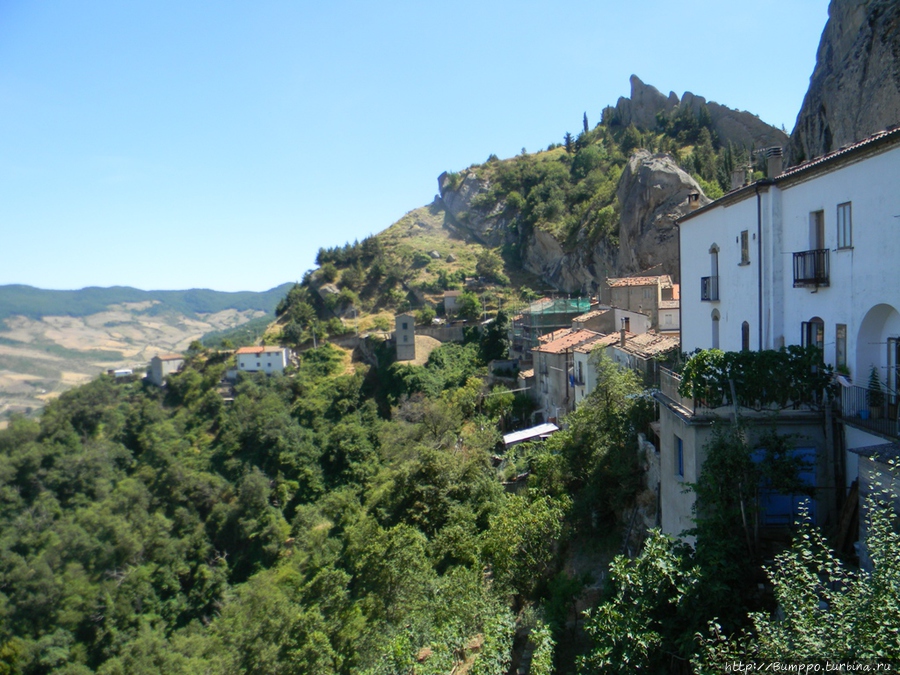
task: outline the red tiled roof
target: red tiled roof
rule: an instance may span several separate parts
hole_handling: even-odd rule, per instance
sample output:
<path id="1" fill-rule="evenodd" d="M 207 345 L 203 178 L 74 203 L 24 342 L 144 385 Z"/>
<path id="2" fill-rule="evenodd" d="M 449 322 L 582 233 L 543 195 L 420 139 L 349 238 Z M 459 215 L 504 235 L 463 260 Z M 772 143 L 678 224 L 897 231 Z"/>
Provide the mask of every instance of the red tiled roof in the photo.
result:
<path id="1" fill-rule="evenodd" d="M 611 310 L 607 309 L 596 309 L 576 317 L 571 320 L 574 322 L 583 322 L 601 315 Z"/>
<path id="2" fill-rule="evenodd" d="M 544 335 L 538 337 L 539 343 L 544 344 L 557 340 L 571 333 L 574 330 L 570 328 L 563 328 Z"/>
<path id="3" fill-rule="evenodd" d="M 611 278 L 607 279 L 607 283 L 610 288 L 617 287 L 644 286 L 652 285 L 654 286 L 658 284 L 664 288 L 668 288 L 672 286 L 672 281 L 670 275 L 659 275 L 657 276 L 640 276 L 620 278 Z"/>
<path id="4" fill-rule="evenodd" d="M 893 136 L 900 139 L 900 126 L 894 126 L 896 127 L 880 131 L 858 142 L 845 145 L 838 149 L 816 158 L 804 162 L 796 166 L 787 168 L 784 172 L 776 177 L 776 181 L 796 174 L 817 166 L 880 140 Z"/>
<path id="5" fill-rule="evenodd" d="M 576 347 L 574 351 L 587 354 L 599 347 L 605 347 L 617 343 L 620 339 L 620 333 L 611 333 L 606 335 L 602 335 L 595 339 L 586 342 Z M 626 338 L 633 334 L 626 332 L 626 333 Z"/>
<path id="6" fill-rule="evenodd" d="M 171 353 L 169 354 L 158 354 L 153 358 L 157 358 L 163 361 L 178 360 L 183 360 L 184 356 L 180 354 Z"/>
<path id="7" fill-rule="evenodd" d="M 549 354 L 560 354 L 572 348 L 600 335 L 595 332 L 587 330 L 577 330 L 561 338 L 544 344 L 532 350 L 533 352 L 537 352 Z"/>
<path id="8" fill-rule="evenodd" d="M 900 142 L 900 124 L 876 133 L 858 142 L 845 145 L 838 149 L 807 161 L 795 166 L 786 168 L 783 172 L 774 178 L 766 178 L 734 190 L 696 210 L 691 212 L 680 218 L 676 222 L 681 223 L 687 221 L 700 214 L 724 204 L 735 203 L 753 195 L 760 185 L 769 185 L 787 182 L 808 172 L 812 174 L 818 171 L 827 171 L 830 163 L 838 164 L 846 158 L 855 154 L 865 152 L 868 146 L 881 145 L 894 145 Z"/>
<path id="9" fill-rule="evenodd" d="M 265 353 L 280 352 L 285 348 L 278 346 L 253 346 L 251 347 L 243 347 L 236 350 L 235 354 L 256 354 Z"/>
<path id="10" fill-rule="evenodd" d="M 640 356 L 648 357 L 663 353 L 679 347 L 680 341 L 678 338 L 667 335 L 662 335 L 653 331 L 637 335 L 626 340 L 625 351 L 633 353 Z"/>

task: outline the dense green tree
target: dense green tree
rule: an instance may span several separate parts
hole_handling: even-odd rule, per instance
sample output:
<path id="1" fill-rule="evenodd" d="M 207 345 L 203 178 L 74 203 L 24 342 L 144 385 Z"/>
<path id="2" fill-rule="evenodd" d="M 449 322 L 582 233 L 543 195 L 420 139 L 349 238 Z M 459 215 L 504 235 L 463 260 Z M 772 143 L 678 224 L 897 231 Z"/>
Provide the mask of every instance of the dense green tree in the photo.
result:
<path id="1" fill-rule="evenodd" d="M 481 359 L 486 363 L 495 359 L 505 359 L 508 357 L 509 345 L 509 319 L 507 314 L 501 310 L 497 314 L 493 321 L 484 328 L 479 342 Z"/>
<path id="2" fill-rule="evenodd" d="M 581 660 L 582 673 L 676 672 L 688 672 L 690 658 L 694 651 L 694 634 L 705 618 L 695 613 L 696 590 L 700 572 L 692 564 L 689 556 L 658 531 L 650 532 L 640 555 L 634 561 L 619 555 L 610 566 L 609 597 L 589 615 L 584 629 L 593 642 L 592 651 Z"/>
<path id="3" fill-rule="evenodd" d="M 871 571 L 855 571 L 839 558 L 829 547 L 822 533 L 804 518 L 789 550 L 779 554 L 767 570 L 779 608 L 776 613 L 760 612 L 751 614 L 752 628 L 733 638 L 715 621 L 697 664 L 699 672 L 720 672 L 722 664 L 732 660 L 818 662 L 825 660 L 837 663 L 896 662 L 900 657 L 900 561 L 897 556 L 900 537 L 891 521 L 892 504 L 873 498 L 868 501 L 869 524 L 866 542 L 872 565 Z"/>
<path id="4" fill-rule="evenodd" d="M 509 284 L 509 280 L 503 272 L 503 260 L 497 253 L 489 249 L 483 249 L 477 256 L 476 270 L 477 274 L 491 281 L 495 281 L 503 285 Z"/>
<path id="5" fill-rule="evenodd" d="M 425 326 L 431 326 L 436 314 L 435 309 L 429 305 L 426 306 L 416 311 L 416 323 Z"/>
<path id="6" fill-rule="evenodd" d="M 544 496 L 531 499 L 517 495 L 512 495 L 504 501 L 499 512 L 492 517 L 490 532 L 484 544 L 486 557 L 490 562 L 495 581 L 504 590 L 523 596 L 531 594 L 551 571 L 556 547 L 563 531 L 565 514 L 569 504 L 565 497 L 555 498 Z"/>
<path id="7" fill-rule="evenodd" d="M 475 294 L 469 292 L 465 292 L 460 295 L 457 306 L 457 315 L 462 319 L 471 321 L 475 321 L 481 316 L 482 308 L 481 303 Z"/>

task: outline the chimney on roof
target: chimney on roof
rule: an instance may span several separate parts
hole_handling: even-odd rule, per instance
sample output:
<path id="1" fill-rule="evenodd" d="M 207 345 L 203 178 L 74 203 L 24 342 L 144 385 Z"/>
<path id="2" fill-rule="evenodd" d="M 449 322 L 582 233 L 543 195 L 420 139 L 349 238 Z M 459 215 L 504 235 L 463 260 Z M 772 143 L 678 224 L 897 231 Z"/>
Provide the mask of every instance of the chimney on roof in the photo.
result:
<path id="1" fill-rule="evenodd" d="M 691 211 L 693 211 L 700 207 L 700 193 L 695 191 L 690 193 L 688 197 L 689 209 Z"/>
<path id="2" fill-rule="evenodd" d="M 626 341 L 626 318 L 622 318 L 621 322 L 620 337 L 620 347 L 625 347 Z"/>
<path id="3" fill-rule="evenodd" d="M 731 175 L 731 189 L 734 190 L 741 188 L 744 184 L 745 180 L 745 167 L 734 168 Z"/>
<path id="4" fill-rule="evenodd" d="M 781 146 L 774 146 L 766 149 L 767 167 L 767 174 L 770 179 L 777 177 L 783 173 L 782 164 L 782 156 L 783 154 Z"/>

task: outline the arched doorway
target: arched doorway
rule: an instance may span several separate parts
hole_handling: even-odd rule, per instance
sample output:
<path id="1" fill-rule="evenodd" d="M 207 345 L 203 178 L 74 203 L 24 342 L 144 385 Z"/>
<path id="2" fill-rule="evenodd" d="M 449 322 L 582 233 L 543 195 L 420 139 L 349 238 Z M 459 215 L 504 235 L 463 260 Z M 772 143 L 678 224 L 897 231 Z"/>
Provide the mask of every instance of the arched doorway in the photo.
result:
<path id="1" fill-rule="evenodd" d="M 869 310 L 861 323 L 856 338 L 855 350 L 856 354 L 855 370 L 853 371 L 854 381 L 864 385 L 873 366 L 878 369 L 881 382 L 885 384 L 889 392 L 896 393 L 900 384 L 900 313 L 889 304 L 879 304 Z"/>

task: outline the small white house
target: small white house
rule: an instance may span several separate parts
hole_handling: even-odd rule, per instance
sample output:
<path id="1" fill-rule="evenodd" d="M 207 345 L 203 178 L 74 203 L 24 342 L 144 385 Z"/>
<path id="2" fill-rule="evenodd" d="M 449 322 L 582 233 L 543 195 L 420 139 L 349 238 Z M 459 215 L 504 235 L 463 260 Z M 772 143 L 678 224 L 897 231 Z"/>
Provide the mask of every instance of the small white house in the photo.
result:
<path id="1" fill-rule="evenodd" d="M 288 348 L 277 346 L 240 347 L 236 352 L 238 372 L 262 372 L 269 374 L 283 372 L 289 363 L 290 352 Z"/>
<path id="2" fill-rule="evenodd" d="M 149 371 L 147 376 L 150 381 L 157 386 L 163 386 L 165 382 L 165 377 L 170 374 L 178 371 L 184 365 L 184 356 L 180 354 L 159 354 L 151 358 Z"/>
<path id="3" fill-rule="evenodd" d="M 462 292 L 457 290 L 444 291 L 443 299 L 445 314 L 448 316 L 454 316 L 458 310 L 459 302 Z"/>

